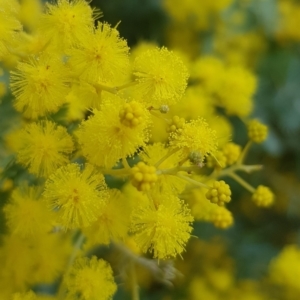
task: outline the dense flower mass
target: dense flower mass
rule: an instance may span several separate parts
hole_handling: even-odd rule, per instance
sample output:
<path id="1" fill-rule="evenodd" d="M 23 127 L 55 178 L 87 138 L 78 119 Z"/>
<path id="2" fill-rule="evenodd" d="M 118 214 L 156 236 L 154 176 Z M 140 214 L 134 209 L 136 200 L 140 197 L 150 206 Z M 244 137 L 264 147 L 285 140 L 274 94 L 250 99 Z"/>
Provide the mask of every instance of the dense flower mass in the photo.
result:
<path id="1" fill-rule="evenodd" d="M 268 127 L 249 116 L 253 111 L 253 99 L 257 86 L 257 79 L 252 68 L 238 61 L 247 51 L 243 51 L 236 59 L 221 55 L 227 49 L 220 39 L 225 26 L 219 18 L 223 10 L 231 5 L 232 0 L 198 1 L 163 1 L 161 8 L 170 14 L 170 47 L 145 42 L 135 45 L 120 34 L 123 24 L 110 24 L 100 18 L 101 12 L 91 6 L 90 0 L 58 0 L 47 3 L 37 0 L 0 0 L 0 197 L 2 201 L 0 261 L 0 299 L 24 300 L 111 300 L 117 290 L 131 290 L 133 300 L 139 300 L 139 287 L 143 291 L 146 278 L 154 278 L 161 284 L 169 284 L 179 273 L 172 262 L 185 257 L 185 252 L 198 239 L 191 239 L 192 234 L 201 235 L 200 222 L 210 223 L 218 230 L 224 230 L 234 225 L 235 211 L 225 205 L 238 199 L 226 176 L 247 190 L 256 206 L 267 207 L 274 203 L 275 194 L 267 186 L 261 185 L 255 188 L 243 178 L 241 173 L 250 173 L 261 169 L 261 165 L 245 164 L 249 146 L 266 140 Z M 222 292 L 222 299 L 247 299 L 227 293 L 224 272 L 215 269 L 230 264 L 225 261 L 205 274 L 211 279 L 207 286 L 214 286 Z M 245 137 L 241 145 L 235 142 L 234 127 L 236 123 L 248 126 L 248 143 Z M 197 30 L 217 30 L 218 41 L 215 46 L 214 35 L 198 34 Z M 285 270 L 280 261 L 287 259 L 284 255 L 273 262 L 273 270 Z M 195 42 L 195 36 L 211 37 L 206 43 Z M 219 299 L 208 292 L 201 294 L 201 299 Z M 182 26 L 186 21 L 190 26 L 187 31 Z M 201 56 L 198 50 L 200 43 L 203 49 Z M 290 27 L 288 22 L 282 29 Z M 231 25 L 239 20 L 231 20 Z"/>

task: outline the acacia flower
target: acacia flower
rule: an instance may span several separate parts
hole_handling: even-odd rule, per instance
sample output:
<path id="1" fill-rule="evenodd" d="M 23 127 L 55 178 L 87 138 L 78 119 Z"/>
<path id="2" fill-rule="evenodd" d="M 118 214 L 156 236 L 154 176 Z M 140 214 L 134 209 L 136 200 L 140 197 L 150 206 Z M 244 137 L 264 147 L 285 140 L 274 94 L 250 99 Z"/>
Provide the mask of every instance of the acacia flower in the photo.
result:
<path id="1" fill-rule="evenodd" d="M 76 259 L 70 271 L 65 278 L 65 280 L 68 290 L 68 299 L 73 299 L 76 295 L 76 299 L 81 300 L 106 300 L 111 299 L 117 288 L 113 277 L 113 273 L 111 268 L 107 262 L 101 259 L 97 259 L 94 255 L 91 259 L 84 257 L 80 257 Z"/>
<path id="2" fill-rule="evenodd" d="M 44 55 L 38 58 L 30 58 L 28 62 L 20 62 L 17 67 L 16 71 L 11 72 L 11 86 L 12 92 L 15 97 L 14 106 L 18 112 L 22 112 L 25 118 L 36 119 L 47 114 L 56 112 L 65 101 L 65 97 L 68 92 L 67 84 L 68 78 L 68 72 L 65 66 L 61 60 L 54 57 Z"/>
<path id="3" fill-rule="evenodd" d="M 21 31 L 22 30 L 22 26 L 20 22 L 17 18 L 19 3 L 16 2 L 18 1 L 11 1 L 1 0 L 0 3 L 0 58 L 6 53 L 7 49 L 11 44 L 13 42 L 16 40 L 17 32 Z"/>
<path id="4" fill-rule="evenodd" d="M 188 74 L 187 69 L 183 63 L 177 55 L 163 47 L 149 50 L 144 52 L 135 59 L 133 68 L 134 74 L 138 83 L 136 87 L 135 86 L 137 92 L 140 96 L 142 101 L 146 102 L 149 105 L 158 106 L 175 104 L 182 97 L 187 85 Z"/>
<path id="5" fill-rule="evenodd" d="M 64 52 L 67 49 L 75 45 L 85 37 L 88 32 L 92 31 L 94 20 L 100 15 L 97 10 L 93 10 L 85 0 L 59 0 L 54 4 L 47 3 L 46 6 L 47 10 L 43 15 L 40 20 L 38 28 L 40 32 L 50 43 L 50 44 L 55 50 L 58 49 Z"/>
<path id="6" fill-rule="evenodd" d="M 122 84 L 127 79 L 129 72 L 129 48 L 126 41 L 119 36 L 119 32 L 116 28 L 112 28 L 109 24 L 98 22 L 97 28 L 93 31 L 87 33 L 78 45 L 79 46 L 73 48 L 68 51 L 68 55 L 70 56 L 69 63 L 74 73 L 82 79 L 92 83 L 99 83 L 97 82 L 106 83 L 112 85 Z"/>
<path id="7" fill-rule="evenodd" d="M 117 241 L 124 240 L 127 235 L 129 223 L 129 218 L 131 206 L 128 200 L 118 189 L 112 189 L 108 191 L 109 196 L 107 202 L 102 209 L 98 212 L 98 216 L 97 220 L 88 227 L 83 229 L 83 232 L 87 238 L 87 242 L 88 246 L 93 246 L 96 244 L 108 244 L 112 241 Z"/>
<path id="8" fill-rule="evenodd" d="M 134 235 L 135 240 L 143 252 L 152 251 L 155 258 L 162 259 L 170 258 L 182 253 L 189 238 L 192 230 L 191 223 L 193 219 L 187 206 L 177 197 L 171 194 L 152 194 L 148 203 L 143 202 L 133 210 L 131 218 L 131 231 Z"/>
<path id="9" fill-rule="evenodd" d="M 203 159 L 209 154 L 214 154 L 217 150 L 217 140 L 216 131 L 210 128 L 207 122 L 202 118 L 195 120 L 191 120 L 190 122 L 183 124 L 182 128 L 178 129 L 174 132 L 170 132 L 170 144 L 171 148 L 176 149 L 180 149 L 183 156 L 187 157 L 192 152 L 197 151 L 201 155 Z"/>
<path id="10" fill-rule="evenodd" d="M 150 113 L 142 104 L 135 101 L 128 102 L 116 95 L 109 94 L 103 101 L 100 111 L 94 110 L 94 115 L 87 120 L 83 122 L 77 134 L 79 143 L 83 154 L 91 163 L 108 168 L 113 167 L 119 159 L 132 155 L 136 152 L 138 148 L 144 146 L 149 137 L 148 128 L 150 124 Z"/>
<path id="11" fill-rule="evenodd" d="M 80 165 L 73 163 L 60 168 L 48 178 L 45 184 L 44 196 L 50 207 L 56 210 L 58 224 L 62 226 L 66 229 L 69 229 L 89 226 L 92 222 L 96 221 L 100 210 L 103 206 L 107 197 L 106 186 L 103 175 L 97 172 L 92 165 L 86 165 L 83 171 L 80 170 Z"/>
<path id="12" fill-rule="evenodd" d="M 67 133 L 67 129 L 50 121 L 44 121 L 39 123 L 32 123 L 28 125 L 14 137 L 20 139 L 17 142 L 17 161 L 24 166 L 28 168 L 29 172 L 39 176 L 47 177 L 61 166 L 69 162 L 69 155 L 74 149 L 74 145 L 71 136 Z"/>
<path id="13" fill-rule="evenodd" d="M 41 198 L 41 189 L 34 187 L 23 186 L 14 190 L 8 203 L 4 207 L 4 211 L 8 226 L 12 234 L 22 237 L 34 237 L 39 234 L 50 232 L 53 225 L 53 216 L 51 212 L 47 207 L 44 202 Z"/>

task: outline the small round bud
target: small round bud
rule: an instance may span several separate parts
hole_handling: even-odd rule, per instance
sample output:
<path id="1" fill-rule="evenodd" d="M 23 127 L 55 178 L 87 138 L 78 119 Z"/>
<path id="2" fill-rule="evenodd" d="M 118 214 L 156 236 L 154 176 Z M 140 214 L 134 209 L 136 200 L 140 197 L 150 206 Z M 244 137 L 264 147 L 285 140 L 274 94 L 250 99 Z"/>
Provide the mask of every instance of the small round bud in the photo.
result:
<path id="1" fill-rule="evenodd" d="M 149 191 L 154 185 L 158 178 L 157 179 L 156 168 L 153 166 L 149 166 L 147 165 L 143 162 L 139 162 L 137 165 L 132 168 L 132 172 L 131 181 L 132 185 L 135 187 L 140 191 Z"/>
<path id="2" fill-rule="evenodd" d="M 176 132 L 180 132 L 180 129 L 181 131 L 185 123 L 185 119 L 183 118 L 181 118 L 177 116 L 173 116 L 172 120 L 167 129 L 167 131 L 168 133 L 178 131 Z"/>
<path id="3" fill-rule="evenodd" d="M 140 103 L 133 101 L 129 103 L 126 103 L 120 111 L 119 114 L 120 120 L 122 124 L 128 127 L 135 127 L 139 125 L 142 121 L 144 116 L 144 112 L 142 107 Z"/>
<path id="4" fill-rule="evenodd" d="M 165 114 L 169 112 L 169 106 L 167 105 L 161 105 L 160 109 L 159 109 L 161 113 Z"/>
<path id="5" fill-rule="evenodd" d="M 267 187 L 262 185 L 259 185 L 255 191 L 252 196 L 252 199 L 255 204 L 260 207 L 267 207 L 273 204 L 274 200 L 274 195 L 272 191 Z"/>
<path id="6" fill-rule="evenodd" d="M 230 142 L 225 145 L 222 150 L 223 153 L 226 158 L 226 162 L 228 166 L 229 166 L 233 164 L 237 161 L 240 156 L 241 152 L 241 146 L 237 144 Z"/>
<path id="7" fill-rule="evenodd" d="M 210 219 L 214 226 L 221 229 L 226 229 L 230 227 L 233 223 L 233 218 L 232 214 L 229 210 L 224 207 L 217 206 L 211 213 Z"/>
<path id="8" fill-rule="evenodd" d="M 213 184 L 213 185 L 206 194 L 206 198 L 212 202 L 220 206 L 224 206 L 224 204 L 230 202 L 231 198 L 231 191 L 229 185 L 227 184 L 222 180 L 220 181 L 215 181 Z"/>
<path id="9" fill-rule="evenodd" d="M 191 163 L 198 166 L 202 166 L 203 164 L 203 157 L 199 151 L 191 151 L 189 155 L 189 159 Z"/>
<path id="10" fill-rule="evenodd" d="M 250 140 L 256 143 L 261 143 L 267 138 L 268 132 L 268 127 L 257 120 L 253 119 L 255 120 L 251 120 L 248 124 L 248 136 Z"/>
<path id="11" fill-rule="evenodd" d="M 221 152 L 219 151 L 215 153 L 213 157 L 212 155 L 207 156 L 207 160 L 206 165 L 207 167 L 212 168 L 221 169 L 226 167 L 226 160 L 227 162 L 225 155 Z"/>

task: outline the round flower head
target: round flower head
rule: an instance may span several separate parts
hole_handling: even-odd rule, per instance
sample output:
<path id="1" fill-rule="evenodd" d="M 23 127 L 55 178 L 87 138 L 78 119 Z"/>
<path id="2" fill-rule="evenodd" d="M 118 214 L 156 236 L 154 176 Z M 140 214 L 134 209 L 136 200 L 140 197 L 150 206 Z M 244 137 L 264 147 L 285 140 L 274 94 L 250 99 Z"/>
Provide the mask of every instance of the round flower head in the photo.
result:
<path id="1" fill-rule="evenodd" d="M 136 152 L 138 148 L 144 146 L 148 139 L 148 129 L 150 122 L 149 113 L 143 105 L 135 101 L 127 102 L 116 95 L 111 95 L 104 100 L 100 111 L 94 109 L 94 115 L 87 120 L 83 122 L 77 134 L 80 146 L 83 154 L 91 163 L 108 168 L 113 167 L 119 159 L 132 155 Z"/>
<path id="2" fill-rule="evenodd" d="M 4 53 L 5 54 L 7 50 L 7 46 L 10 46 L 11 42 L 15 40 L 16 38 L 16 33 L 22 29 L 22 26 L 17 17 L 18 8 L 18 4 L 17 1 L 9 1 L 1 0 L 0 3 L 0 59 Z"/>
<path id="3" fill-rule="evenodd" d="M 99 82 L 106 83 L 113 85 L 123 84 L 129 73 L 129 60 L 128 53 L 129 49 L 126 40 L 120 38 L 118 30 L 115 28 L 111 28 L 109 24 L 99 22 L 96 30 L 85 35 L 78 47 L 72 49 L 67 53 L 70 56 L 69 63 L 74 73 L 82 79 L 92 83 L 97 83 Z"/>
<path id="4" fill-rule="evenodd" d="M 259 185 L 255 191 L 252 196 L 252 199 L 255 204 L 260 207 L 267 207 L 271 206 L 274 202 L 274 199 L 275 197 L 273 193 L 268 187 L 261 185 Z"/>
<path id="5" fill-rule="evenodd" d="M 179 199 L 171 194 L 153 194 L 149 200 L 151 202 L 142 202 L 133 212 L 131 218 L 131 231 L 134 235 L 134 239 L 144 253 L 149 250 L 153 253 L 155 258 L 162 259 L 170 258 L 182 253 L 189 238 L 192 228 L 190 225 L 193 219 L 187 206 Z"/>
<path id="6" fill-rule="evenodd" d="M 11 72 L 11 87 L 13 95 L 16 97 L 14 104 L 14 106 L 18 111 L 23 113 L 26 118 L 36 119 L 47 114 L 57 112 L 59 108 L 65 101 L 65 97 L 68 93 L 68 89 L 66 84 L 67 80 L 68 72 L 63 62 L 52 57 L 43 56 L 38 58 L 32 58 L 27 62 L 22 62 L 18 64 L 16 71 Z"/>
<path id="7" fill-rule="evenodd" d="M 146 51 L 135 59 L 133 69 L 134 67 L 134 74 L 138 83 L 135 87 L 137 92 L 140 96 L 142 101 L 146 102 L 149 105 L 157 106 L 174 104 L 182 97 L 187 85 L 188 74 L 186 68 L 182 62 L 173 52 L 168 50 L 165 48 L 157 48 Z"/>
<path id="8" fill-rule="evenodd" d="M 268 133 L 268 127 L 257 120 L 255 118 L 248 123 L 248 136 L 250 140 L 256 143 L 261 143 L 266 140 Z"/>
<path id="9" fill-rule="evenodd" d="M 232 214 L 229 210 L 224 207 L 222 207 L 215 205 L 215 207 L 210 213 L 210 220 L 214 225 L 216 227 L 222 229 L 226 229 L 231 226 L 233 225 L 233 218 Z"/>
<path id="10" fill-rule="evenodd" d="M 227 164 L 226 157 L 221 151 L 217 151 L 214 155 L 215 156 L 208 155 L 210 156 L 207 156 L 206 166 L 210 168 L 221 169 L 226 167 L 226 162 Z"/>
<path id="11" fill-rule="evenodd" d="M 226 158 L 226 162 L 229 166 L 233 164 L 237 161 L 240 156 L 241 152 L 241 146 L 237 144 L 230 142 L 228 143 L 226 143 L 222 149 L 222 151 L 224 155 Z"/>
<path id="12" fill-rule="evenodd" d="M 244 117 L 249 115 L 252 111 L 253 105 L 252 101 L 252 97 L 256 91 L 257 81 L 255 76 L 251 72 L 244 68 L 240 67 L 229 67 L 224 73 L 223 79 L 217 94 L 221 104 L 229 115 L 235 115 L 240 117 Z"/>
<path id="13" fill-rule="evenodd" d="M 68 264 L 69 258 L 73 250 L 72 245 L 73 247 L 71 236 L 63 233 L 64 232 L 52 232 L 48 234 L 44 234 L 36 237 L 31 247 L 30 257 L 32 265 L 32 269 L 26 281 L 30 286 L 34 286 L 41 283 L 50 284 L 54 282 L 65 270 Z"/>
<path id="14" fill-rule="evenodd" d="M 92 30 L 95 18 L 100 15 L 91 8 L 86 0 L 58 0 L 56 4 L 46 3 L 47 10 L 40 20 L 38 29 L 50 43 L 50 47 L 63 51 L 76 44 L 84 38 L 86 34 Z"/>
<path id="15" fill-rule="evenodd" d="M 208 198 L 211 202 L 216 204 L 220 206 L 224 206 L 224 204 L 230 202 L 231 200 L 231 191 L 229 185 L 227 184 L 222 180 L 221 181 L 217 181 L 213 182 L 212 186 L 208 191 L 206 194 L 207 200 Z"/>
<path id="16" fill-rule="evenodd" d="M 203 159 L 209 154 L 214 154 L 217 149 L 217 139 L 216 132 L 210 128 L 208 124 L 204 119 L 200 118 L 200 119 L 190 121 L 189 123 L 185 123 L 182 128 L 170 133 L 170 144 L 171 148 L 176 149 L 180 149 L 183 156 L 188 157 L 191 152 L 199 152 Z"/>
<path id="17" fill-rule="evenodd" d="M 86 300 L 107 300 L 111 299 L 117 288 L 117 287 L 114 281 L 112 269 L 107 262 L 101 259 L 97 259 L 94 255 L 91 259 L 85 257 L 81 257 L 76 259 L 70 271 L 66 277 L 65 276 L 65 280 L 68 290 L 67 299 L 71 299 Z"/>
<path id="18" fill-rule="evenodd" d="M 201 57 L 196 60 L 192 67 L 191 73 L 191 77 L 199 81 L 201 86 L 209 93 L 214 93 L 218 91 L 225 71 L 224 63 L 219 59 L 213 56 L 204 56 L 206 57 Z"/>
<path id="19" fill-rule="evenodd" d="M 124 240 L 127 235 L 129 225 L 130 205 L 128 198 L 125 198 L 121 192 L 117 189 L 113 189 L 108 191 L 109 193 L 109 197 L 106 204 L 104 206 L 98 213 L 97 221 L 90 226 L 83 229 L 83 232 L 87 238 L 87 246 L 93 246 L 97 244 L 109 244 L 111 240 L 114 241 Z"/>
<path id="20" fill-rule="evenodd" d="M 19 143 L 17 151 L 17 161 L 21 164 L 28 168 L 29 172 L 39 176 L 47 177 L 61 166 L 69 162 L 69 154 L 73 151 L 74 147 L 72 139 L 65 128 L 50 121 L 45 121 L 38 123 L 33 123 L 26 126 L 17 136 L 19 139 Z"/>
<path id="21" fill-rule="evenodd" d="M 157 176 L 157 180 L 151 190 L 153 190 L 164 193 L 173 193 L 171 192 L 181 193 L 184 189 L 186 185 L 186 181 L 176 176 L 171 175 L 163 173 Z M 149 165 L 155 165 L 159 160 L 167 155 L 169 151 L 169 148 L 165 147 L 165 145 L 161 143 L 156 143 L 152 144 L 148 144 L 138 156 Z M 159 165 L 159 169 L 170 169 L 176 167 L 182 159 L 180 157 L 178 153 L 174 153 L 166 159 Z"/>
<path id="22" fill-rule="evenodd" d="M 299 285 L 300 267 L 300 250 L 298 246 L 294 244 L 290 244 L 285 246 L 281 252 L 276 257 L 272 259 L 269 269 L 270 277 L 271 281 L 278 286 L 283 287 L 290 292 L 290 295 L 299 295 L 300 289 Z"/>
<path id="23" fill-rule="evenodd" d="M 41 193 L 40 189 L 33 187 L 24 186 L 14 190 L 10 199 L 8 203 L 3 208 L 7 222 L 7 224 L 12 234 L 23 237 L 34 237 L 39 234 L 50 232 L 51 228 L 52 228 L 53 216 L 51 212 L 47 207 L 44 202 L 41 198 Z"/>
<path id="24" fill-rule="evenodd" d="M 138 164 L 131 169 L 132 173 L 132 177 L 131 181 L 133 186 L 137 188 L 137 190 L 142 191 L 148 191 L 152 188 L 154 187 L 155 183 L 157 180 L 156 168 L 153 166 L 149 166 L 144 163 L 144 162 L 140 161 Z"/>
<path id="25" fill-rule="evenodd" d="M 107 196 L 105 183 L 103 175 L 99 174 L 91 165 L 86 165 L 85 169 L 82 172 L 78 164 L 73 163 L 60 168 L 48 178 L 45 184 L 44 196 L 51 207 L 56 210 L 58 224 L 67 229 L 69 229 L 89 226 L 92 222 L 96 221 L 100 210 L 102 208 Z"/>

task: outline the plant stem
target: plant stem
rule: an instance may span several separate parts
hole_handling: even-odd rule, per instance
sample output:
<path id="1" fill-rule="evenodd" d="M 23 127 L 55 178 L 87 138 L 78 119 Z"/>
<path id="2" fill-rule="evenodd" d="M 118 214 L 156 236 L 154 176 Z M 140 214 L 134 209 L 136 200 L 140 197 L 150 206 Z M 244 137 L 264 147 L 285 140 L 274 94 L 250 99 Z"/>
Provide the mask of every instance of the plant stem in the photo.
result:
<path id="1" fill-rule="evenodd" d="M 132 300 L 139 300 L 139 288 L 137 282 L 136 272 L 135 265 L 133 261 L 131 261 L 130 272 L 131 282 L 132 288 L 131 286 L 132 294 Z"/>
<path id="2" fill-rule="evenodd" d="M 122 158 L 122 162 L 124 167 L 126 170 L 130 170 L 131 169 L 129 164 L 128 163 L 128 162 L 126 158 Z"/>
<path id="3" fill-rule="evenodd" d="M 82 245 L 85 239 L 85 237 L 81 232 L 74 245 L 72 253 L 69 259 L 67 267 L 64 275 L 66 276 L 69 273 L 74 261 L 75 260 Z M 66 289 L 64 285 L 63 278 L 58 292 L 58 299 L 62 299 L 61 300 L 65 299 L 65 297 Z"/>
<path id="4" fill-rule="evenodd" d="M 192 184 L 200 187 L 204 187 L 205 188 L 210 189 L 210 187 L 203 183 L 197 181 L 186 176 L 180 174 L 176 174 L 176 176 L 183 179 Z"/>
<path id="5" fill-rule="evenodd" d="M 168 153 L 159 160 L 154 166 L 157 168 L 160 166 L 158 165 L 161 165 L 165 160 L 178 151 L 180 150 L 178 149 L 174 149 L 170 151 L 168 151 Z"/>
<path id="6" fill-rule="evenodd" d="M 120 86 L 111 87 L 104 85 L 100 83 L 94 84 L 94 88 L 95 87 L 97 91 L 102 90 L 109 92 L 113 94 L 116 94 L 121 90 L 134 85 L 138 83 L 135 81 L 131 81 L 133 82 L 130 82 Z"/>
<path id="7" fill-rule="evenodd" d="M 236 174 L 232 172 L 233 173 L 228 173 L 227 175 L 232 178 L 247 190 L 251 193 L 254 193 L 255 191 L 255 189 L 248 183 L 239 176 Z"/>
<path id="8" fill-rule="evenodd" d="M 243 149 L 241 154 L 236 164 L 238 165 L 242 165 L 248 152 L 251 145 L 252 145 L 252 141 L 248 141 L 244 148 Z"/>
<path id="9" fill-rule="evenodd" d="M 129 170 L 125 168 L 120 168 L 122 169 L 101 169 L 101 171 L 103 174 L 115 176 L 129 176 L 130 174 L 130 170 Z"/>

